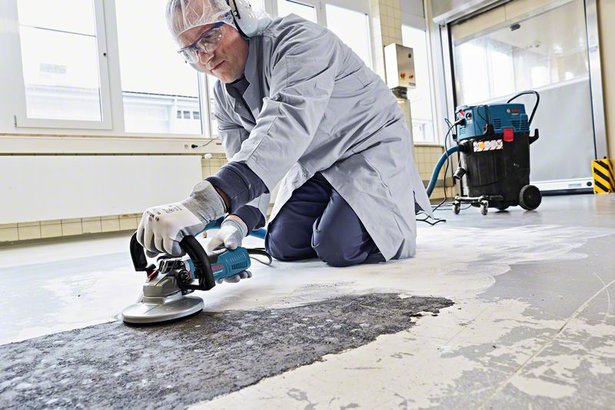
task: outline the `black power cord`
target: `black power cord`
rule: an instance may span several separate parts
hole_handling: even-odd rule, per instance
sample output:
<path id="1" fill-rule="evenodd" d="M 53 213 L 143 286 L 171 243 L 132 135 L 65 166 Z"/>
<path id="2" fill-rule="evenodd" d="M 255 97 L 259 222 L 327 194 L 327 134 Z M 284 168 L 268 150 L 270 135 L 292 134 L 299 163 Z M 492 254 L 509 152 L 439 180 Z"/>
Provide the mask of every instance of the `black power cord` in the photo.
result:
<path id="1" fill-rule="evenodd" d="M 210 139 L 212 140 L 205 142 L 207 143 L 201 144 L 191 144 L 190 147 L 191 148 L 193 149 L 200 148 L 204 147 L 210 144 L 214 141 L 214 139 Z"/>

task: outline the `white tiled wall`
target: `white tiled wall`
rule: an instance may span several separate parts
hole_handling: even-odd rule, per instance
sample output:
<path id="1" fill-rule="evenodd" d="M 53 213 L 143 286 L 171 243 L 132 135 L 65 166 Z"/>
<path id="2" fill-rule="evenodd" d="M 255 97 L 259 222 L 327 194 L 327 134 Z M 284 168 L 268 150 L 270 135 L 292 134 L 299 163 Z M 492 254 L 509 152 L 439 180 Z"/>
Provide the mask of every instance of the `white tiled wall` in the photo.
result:
<path id="1" fill-rule="evenodd" d="M 209 176 L 215 174 L 220 167 L 221 167 L 227 162 L 225 154 L 213 154 L 211 158 L 208 159 L 204 158 L 202 160 L 202 173 L 204 178 Z"/>
<path id="2" fill-rule="evenodd" d="M 383 79 L 385 78 L 384 69 L 384 55 L 383 48 L 392 43 L 402 43 L 401 20 L 401 13 L 400 0 L 372 0 L 370 3 L 371 7 L 373 34 L 373 41 L 375 53 L 374 60 L 374 69 Z"/>
<path id="3" fill-rule="evenodd" d="M 104 216 L 91 218 L 82 218 L 58 220 L 32 222 L 15 224 L 0 224 L 0 244 L 4 243 L 20 241 L 74 236 L 78 235 L 126 231 L 133 231 L 137 229 L 142 214 L 127 214 L 125 215 Z M 213 154 L 212 158 L 208 159 L 202 158 L 202 172 L 203 178 L 214 174 L 222 165 L 226 163 L 226 157 L 222 154 Z"/>
<path id="4" fill-rule="evenodd" d="M 426 187 L 431 177 L 435 166 L 444 151 L 443 146 L 431 145 L 415 145 L 415 158 L 420 176 Z M 431 201 L 438 201 L 444 198 L 444 191 L 441 187 L 444 176 L 445 167 L 442 167 L 438 177 L 438 182 L 431 196 Z M 453 187 L 453 181 L 450 177 L 450 167 L 446 182 L 447 190 L 447 197 L 451 198 L 454 194 L 456 187 Z M 451 164 L 456 167 L 455 161 Z"/>
<path id="5" fill-rule="evenodd" d="M 86 234 L 92 234 L 109 232 L 130 231 L 136 230 L 141 217 L 140 213 L 126 215 L 104 216 L 92 218 L 81 218 L 0 225 L 0 243 L 71 236 Z M 442 146 L 422 145 L 416 145 L 415 154 L 418 169 L 422 179 L 427 183 L 431 176 L 433 168 L 443 151 Z M 204 178 L 213 174 L 226 162 L 226 157 L 222 154 L 214 154 L 211 158 L 202 160 L 202 173 Z M 432 195 L 432 200 L 443 198 L 443 190 L 437 187 Z M 451 186 L 453 182 L 449 179 L 446 186 Z M 452 196 L 452 190 L 448 189 L 448 197 Z M 443 179 L 441 174 L 439 179 Z"/>
<path id="6" fill-rule="evenodd" d="M 82 218 L 33 222 L 25 223 L 0 225 L 0 243 L 39 239 L 42 239 L 108 232 L 129 231 L 136 230 L 141 214 L 132 214 L 130 215 L 109 216 L 93 218 Z"/>

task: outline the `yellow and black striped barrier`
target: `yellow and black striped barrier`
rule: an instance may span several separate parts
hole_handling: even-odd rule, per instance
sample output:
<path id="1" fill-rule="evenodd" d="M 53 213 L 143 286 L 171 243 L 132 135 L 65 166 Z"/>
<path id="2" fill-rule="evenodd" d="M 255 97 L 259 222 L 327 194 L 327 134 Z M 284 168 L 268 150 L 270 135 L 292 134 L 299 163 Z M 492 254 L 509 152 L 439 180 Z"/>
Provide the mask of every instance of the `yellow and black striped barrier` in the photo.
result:
<path id="1" fill-rule="evenodd" d="M 592 161 L 592 168 L 594 184 L 594 194 L 611 193 L 615 193 L 615 179 L 612 164 L 610 160 L 605 158 L 605 159 L 596 160 Z"/>

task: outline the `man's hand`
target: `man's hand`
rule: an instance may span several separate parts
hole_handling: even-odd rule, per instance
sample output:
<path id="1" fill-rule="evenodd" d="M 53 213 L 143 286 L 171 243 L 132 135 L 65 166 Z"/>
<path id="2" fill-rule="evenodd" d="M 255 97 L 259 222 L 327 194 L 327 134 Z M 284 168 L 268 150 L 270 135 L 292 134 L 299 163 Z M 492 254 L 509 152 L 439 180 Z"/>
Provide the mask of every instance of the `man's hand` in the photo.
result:
<path id="1" fill-rule="evenodd" d="M 236 283 L 243 279 L 251 278 L 253 274 L 249 271 L 247 270 L 232 276 L 227 277 L 217 281 L 218 284 L 221 284 L 223 282 L 232 283 Z"/>
<path id="2" fill-rule="evenodd" d="M 233 250 L 240 246 L 242 241 L 248 235 L 248 229 L 245 223 L 237 215 L 229 215 L 222 223 L 220 229 L 210 240 L 206 248 L 208 253 L 214 253 L 224 249 L 228 249 Z M 251 278 L 252 274 L 248 270 L 240 273 L 223 279 L 217 282 L 237 283 L 242 279 Z"/>
<path id="3" fill-rule="evenodd" d="M 241 246 L 242 240 L 248 235 L 248 229 L 245 223 L 238 217 L 234 215 L 229 215 L 222 223 L 220 229 L 211 238 L 206 247 L 207 253 L 212 253 L 219 249 L 224 248 L 233 250 L 240 246 Z"/>
<path id="4" fill-rule="evenodd" d="M 137 233 L 137 241 L 150 253 L 164 253 L 174 256 L 180 256 L 184 253 L 181 249 L 179 243 L 185 236 L 194 236 L 203 230 L 206 224 L 225 213 L 224 201 L 208 181 L 203 181 L 195 186 L 189 198 L 184 201 L 150 208 L 145 211 L 140 222 Z"/>

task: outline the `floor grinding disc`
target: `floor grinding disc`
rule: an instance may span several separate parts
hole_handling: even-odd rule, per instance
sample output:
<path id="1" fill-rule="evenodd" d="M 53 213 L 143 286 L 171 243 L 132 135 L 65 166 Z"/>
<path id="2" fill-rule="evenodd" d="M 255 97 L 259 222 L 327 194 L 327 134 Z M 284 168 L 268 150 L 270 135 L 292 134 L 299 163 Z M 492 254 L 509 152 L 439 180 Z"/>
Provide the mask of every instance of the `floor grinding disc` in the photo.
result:
<path id="1" fill-rule="evenodd" d="M 185 296 L 180 299 L 170 302 L 162 304 L 138 303 L 131 305 L 124 309 L 122 313 L 122 318 L 124 322 L 136 324 L 147 324 L 164 322 L 178 319 L 195 314 L 202 310 L 204 306 L 203 299 L 193 296 Z"/>

